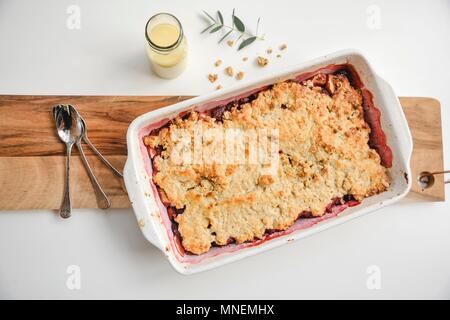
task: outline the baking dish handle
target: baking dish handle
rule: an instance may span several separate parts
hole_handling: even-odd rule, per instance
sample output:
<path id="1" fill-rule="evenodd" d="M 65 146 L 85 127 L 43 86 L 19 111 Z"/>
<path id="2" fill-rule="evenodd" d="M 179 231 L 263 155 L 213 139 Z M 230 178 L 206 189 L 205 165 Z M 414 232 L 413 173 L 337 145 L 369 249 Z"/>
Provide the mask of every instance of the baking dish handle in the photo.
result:
<path id="1" fill-rule="evenodd" d="M 124 180 L 130 202 L 138 222 L 140 228 L 146 239 L 161 250 L 163 250 L 163 246 L 158 238 L 156 229 L 155 228 L 155 217 L 151 214 L 155 209 L 151 207 L 151 202 L 149 198 L 145 196 L 146 192 L 142 188 L 142 182 L 139 181 L 133 164 L 131 159 L 127 158 L 124 169 Z"/>
<path id="2" fill-rule="evenodd" d="M 402 153 L 406 156 L 405 160 L 409 167 L 410 162 L 413 150 L 413 142 L 410 130 L 408 124 L 407 120 L 400 102 L 398 98 L 390 84 L 385 81 L 384 79 L 377 75 L 377 81 L 380 86 L 382 91 L 386 93 L 386 97 L 390 100 L 396 102 L 399 107 L 395 110 L 398 116 L 401 121 L 395 123 L 398 126 L 402 126 L 400 131 L 403 136 L 397 138 L 401 138 L 402 144 Z M 388 105 L 393 105 L 389 103 Z M 391 111 L 394 112 L 394 110 Z"/>

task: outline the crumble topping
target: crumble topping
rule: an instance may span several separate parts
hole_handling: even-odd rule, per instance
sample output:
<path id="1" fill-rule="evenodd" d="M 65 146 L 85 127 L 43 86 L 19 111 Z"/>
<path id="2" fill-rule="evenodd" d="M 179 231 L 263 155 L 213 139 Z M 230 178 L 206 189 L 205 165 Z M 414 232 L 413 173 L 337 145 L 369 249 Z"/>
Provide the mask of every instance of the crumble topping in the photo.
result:
<path id="1" fill-rule="evenodd" d="M 286 81 L 258 93 L 254 100 L 227 108 L 219 107 L 207 114 L 191 113 L 186 117 L 179 117 L 153 135 L 143 138 L 153 160 L 154 172 L 153 181 L 159 188 L 162 201 L 172 212 L 185 249 L 194 254 L 206 253 L 213 245 L 226 245 L 232 240 L 239 243 L 262 238 L 267 231 L 284 230 L 292 226 L 299 217 L 324 215 L 331 201 L 337 198 L 353 197 L 357 200 L 385 191 L 391 183 L 386 168 L 381 165 L 378 153 L 368 145 L 370 128 L 365 121 L 361 93 L 352 86 L 344 74 L 329 75 L 321 74 L 301 83 Z M 263 164 L 179 164 L 174 162 L 170 155 L 176 145 L 171 136 L 177 129 L 185 129 L 193 135 L 194 126 L 200 124 L 206 128 L 273 129 L 279 130 L 279 164 L 276 174 L 267 174 Z M 214 148 L 214 143 L 204 140 L 205 147 Z M 243 158 L 247 155 L 248 147 L 246 143 Z"/>
<path id="2" fill-rule="evenodd" d="M 232 76 L 234 75 L 234 71 L 232 67 L 230 66 L 229 66 L 225 68 L 225 71 L 228 76 Z"/>
<path id="3" fill-rule="evenodd" d="M 262 67 L 267 65 L 268 63 L 268 59 L 264 57 L 260 56 L 259 57 L 258 55 L 257 60 L 258 65 Z"/>
<path id="4" fill-rule="evenodd" d="M 218 79 L 218 75 L 216 74 L 210 74 L 209 73 L 208 78 L 211 83 L 213 83 Z"/>

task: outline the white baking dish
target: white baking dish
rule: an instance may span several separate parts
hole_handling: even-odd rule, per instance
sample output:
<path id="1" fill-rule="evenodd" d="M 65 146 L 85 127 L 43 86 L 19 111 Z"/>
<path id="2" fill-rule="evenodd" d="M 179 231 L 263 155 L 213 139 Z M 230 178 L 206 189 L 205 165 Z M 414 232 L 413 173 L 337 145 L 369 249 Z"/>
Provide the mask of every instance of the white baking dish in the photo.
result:
<path id="1" fill-rule="evenodd" d="M 281 245 L 285 243 L 305 237 L 370 212 L 397 201 L 407 194 L 411 186 L 411 176 L 409 164 L 412 151 L 412 141 L 407 122 L 397 97 L 391 87 L 373 71 L 366 58 L 360 53 L 350 50 L 346 50 L 327 55 L 320 58 L 278 71 L 261 79 L 237 85 L 228 89 L 217 91 L 147 113 L 135 119 L 131 124 L 127 133 L 128 156 L 124 173 L 125 182 L 129 197 L 143 234 L 149 241 L 163 251 L 174 268 L 180 273 L 189 274 L 207 270 Z M 151 127 L 158 127 L 158 123 L 165 119 L 175 117 L 181 112 L 207 104 L 208 108 L 214 106 L 214 102 L 237 96 L 267 85 L 293 78 L 297 75 L 315 70 L 333 64 L 348 64 L 353 66 L 365 86 L 373 95 L 373 103 L 381 112 L 382 128 L 386 135 L 388 144 L 393 153 L 393 166 L 388 170 L 392 180 L 391 188 L 380 194 L 364 199 L 360 205 L 348 208 L 338 215 L 319 222 L 306 228 L 300 229 L 256 245 L 232 245 L 228 248 L 213 248 L 209 252 L 199 256 L 182 256 L 176 248 L 166 210 L 154 194 L 151 178 L 151 163 L 142 140 L 143 135 L 147 134 Z"/>

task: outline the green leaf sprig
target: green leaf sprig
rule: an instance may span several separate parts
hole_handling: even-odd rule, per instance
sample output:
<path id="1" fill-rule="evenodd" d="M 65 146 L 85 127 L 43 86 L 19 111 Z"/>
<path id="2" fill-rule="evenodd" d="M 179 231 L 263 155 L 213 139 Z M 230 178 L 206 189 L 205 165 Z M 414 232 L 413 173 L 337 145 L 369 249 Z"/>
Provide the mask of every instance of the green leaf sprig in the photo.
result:
<path id="1" fill-rule="evenodd" d="M 224 23 L 224 19 L 222 13 L 218 10 L 216 19 L 207 12 L 203 10 L 210 23 L 201 33 L 209 32 L 210 33 L 214 33 L 222 29 L 229 29 L 220 39 L 218 43 L 220 43 L 228 37 L 234 32 L 239 34 L 239 36 L 235 42 L 239 42 L 242 38 L 242 42 L 238 45 L 238 50 L 240 50 L 247 46 L 251 44 L 256 40 L 264 40 L 264 35 L 260 36 L 258 34 L 259 26 L 260 22 L 260 18 L 258 18 L 256 28 L 255 34 L 253 34 L 246 29 L 245 25 L 240 18 L 235 15 L 235 9 L 233 9 L 232 16 L 232 26 L 229 26 Z"/>

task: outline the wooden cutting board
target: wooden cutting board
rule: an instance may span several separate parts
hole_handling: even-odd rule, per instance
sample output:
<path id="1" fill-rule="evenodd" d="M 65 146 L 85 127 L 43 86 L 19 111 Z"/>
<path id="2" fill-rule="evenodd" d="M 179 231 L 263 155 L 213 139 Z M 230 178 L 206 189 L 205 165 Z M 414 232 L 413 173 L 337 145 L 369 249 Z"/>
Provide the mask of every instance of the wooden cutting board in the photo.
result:
<path id="1" fill-rule="evenodd" d="M 117 167 L 122 169 L 126 160 L 126 131 L 130 122 L 143 113 L 190 98 L 178 96 L 122 96 L 118 97 L 108 96 L 32 96 L 0 95 L 0 210 L 58 209 L 61 202 L 63 192 L 65 168 L 64 146 L 57 137 L 51 111 L 53 105 L 60 104 L 74 104 L 88 123 L 88 134 L 91 140 L 104 155 Z M 440 105 L 437 100 L 430 98 L 417 98 L 405 97 L 400 99 L 414 137 L 414 153 L 412 158 L 413 188 L 408 196 L 427 201 L 445 201 L 443 177 L 437 175 L 434 187 L 422 191 L 415 180 L 421 171 L 443 171 L 443 156 Z M 130 203 L 122 180 L 114 176 L 86 145 L 84 149 L 97 177 L 111 201 L 113 208 L 129 208 Z M 90 181 L 79 157 L 78 152 L 74 147 L 71 171 L 71 187 L 73 206 L 77 208 L 98 208 Z"/>

